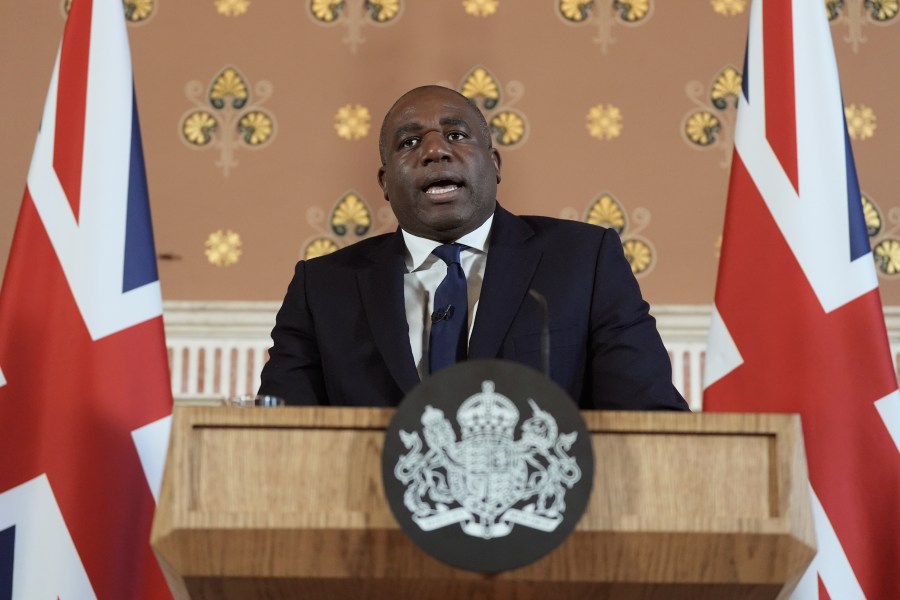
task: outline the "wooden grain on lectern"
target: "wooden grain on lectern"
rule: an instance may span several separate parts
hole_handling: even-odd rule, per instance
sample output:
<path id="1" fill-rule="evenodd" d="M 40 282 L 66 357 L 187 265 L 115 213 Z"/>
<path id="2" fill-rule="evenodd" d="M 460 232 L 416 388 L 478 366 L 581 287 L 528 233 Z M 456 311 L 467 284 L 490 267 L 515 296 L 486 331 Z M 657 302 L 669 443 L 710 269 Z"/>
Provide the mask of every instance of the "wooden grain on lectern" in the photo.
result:
<path id="1" fill-rule="evenodd" d="M 392 517 L 381 488 L 381 441 L 393 411 L 387 409 L 309 408 L 245 409 L 177 406 L 161 495 L 152 533 L 152 544 L 176 598 L 215 599 L 347 598 L 484 599 L 592 598 L 607 599 L 761 599 L 785 597 L 816 553 L 808 484 L 799 418 L 787 415 L 584 412 L 592 437 L 596 463 L 593 494 L 585 515 L 572 535 L 550 555 L 524 568 L 491 576 L 457 570 L 430 557 L 409 542 Z"/>

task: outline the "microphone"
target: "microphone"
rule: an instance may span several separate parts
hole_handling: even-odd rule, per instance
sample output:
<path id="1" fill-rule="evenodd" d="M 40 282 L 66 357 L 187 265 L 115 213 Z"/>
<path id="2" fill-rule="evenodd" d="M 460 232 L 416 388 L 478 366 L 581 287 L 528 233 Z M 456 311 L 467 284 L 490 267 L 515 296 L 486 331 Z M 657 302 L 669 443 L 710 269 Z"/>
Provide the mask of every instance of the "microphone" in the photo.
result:
<path id="1" fill-rule="evenodd" d="M 542 315 L 542 321 L 540 343 L 540 353 L 542 369 L 546 377 L 550 378 L 550 362 L 549 358 L 550 350 L 549 313 L 548 305 L 545 297 L 540 293 L 533 289 L 529 289 L 528 294 L 537 301 L 540 307 Z"/>
<path id="2" fill-rule="evenodd" d="M 431 316 L 431 320 L 433 324 L 445 320 L 449 320 L 452 318 L 454 311 L 453 305 L 448 305 L 445 309 L 441 310 L 435 310 Z"/>

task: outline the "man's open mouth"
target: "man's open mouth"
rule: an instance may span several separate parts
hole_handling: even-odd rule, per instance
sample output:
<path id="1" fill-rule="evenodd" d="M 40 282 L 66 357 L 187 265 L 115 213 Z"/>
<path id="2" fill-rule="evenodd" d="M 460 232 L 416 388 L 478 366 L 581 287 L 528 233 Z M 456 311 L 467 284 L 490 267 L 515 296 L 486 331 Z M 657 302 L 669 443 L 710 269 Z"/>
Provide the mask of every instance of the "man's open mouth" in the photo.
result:
<path id="1" fill-rule="evenodd" d="M 455 191 L 463 186 L 455 182 L 448 180 L 440 180 L 427 185 L 424 189 L 425 193 L 431 195 L 437 195 L 446 194 Z"/>

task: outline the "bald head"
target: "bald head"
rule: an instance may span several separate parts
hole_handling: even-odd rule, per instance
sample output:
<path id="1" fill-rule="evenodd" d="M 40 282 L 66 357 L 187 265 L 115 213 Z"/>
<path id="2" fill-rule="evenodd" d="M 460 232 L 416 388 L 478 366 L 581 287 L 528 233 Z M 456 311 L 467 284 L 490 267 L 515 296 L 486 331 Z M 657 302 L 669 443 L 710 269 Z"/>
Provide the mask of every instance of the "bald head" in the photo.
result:
<path id="1" fill-rule="evenodd" d="M 405 105 L 408 97 L 417 95 L 426 92 L 446 93 L 450 95 L 455 96 L 469 104 L 473 110 L 475 117 L 475 121 L 480 131 L 482 139 L 487 140 L 488 148 L 492 148 L 490 128 L 481 112 L 473 100 L 450 88 L 436 85 L 426 85 L 412 89 L 401 96 L 391 107 L 386 114 L 382 122 L 379 139 L 379 154 L 382 165 L 386 164 L 387 156 L 387 143 L 386 136 L 387 124 L 396 108 L 400 105 Z"/>

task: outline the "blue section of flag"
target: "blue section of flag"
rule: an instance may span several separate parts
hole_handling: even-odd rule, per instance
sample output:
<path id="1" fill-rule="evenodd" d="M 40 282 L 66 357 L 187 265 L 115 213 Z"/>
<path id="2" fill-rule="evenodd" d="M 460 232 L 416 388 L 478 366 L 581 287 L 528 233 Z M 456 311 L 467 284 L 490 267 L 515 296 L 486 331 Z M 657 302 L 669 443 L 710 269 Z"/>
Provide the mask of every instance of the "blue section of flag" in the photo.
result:
<path id="1" fill-rule="evenodd" d="M 130 166 L 129 170 L 123 282 L 123 293 L 158 280 L 158 276 L 146 177 L 137 109 L 133 95 L 133 103 Z"/>
<path id="2" fill-rule="evenodd" d="M 867 229 L 861 203 L 861 194 L 853 154 L 845 117 L 843 125 L 844 131 L 845 157 L 849 222 L 850 256 L 851 261 L 871 253 Z"/>
<path id="3" fill-rule="evenodd" d="M 743 65 L 741 88 L 742 86 L 742 91 L 745 101 L 749 103 L 749 87 L 748 83 L 749 79 L 748 64 L 749 38 L 745 43 L 745 49 Z"/>
<path id="4" fill-rule="evenodd" d="M 0 532 L 0 600 L 12 600 L 12 595 L 13 573 L 15 541 L 15 525 Z"/>

